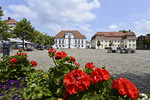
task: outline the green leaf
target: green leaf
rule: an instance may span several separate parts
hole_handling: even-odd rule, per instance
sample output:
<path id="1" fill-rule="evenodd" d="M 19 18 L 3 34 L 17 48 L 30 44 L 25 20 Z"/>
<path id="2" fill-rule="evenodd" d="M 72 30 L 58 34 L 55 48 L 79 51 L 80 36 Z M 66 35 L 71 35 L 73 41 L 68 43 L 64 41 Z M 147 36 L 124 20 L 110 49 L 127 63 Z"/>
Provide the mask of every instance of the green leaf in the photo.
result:
<path id="1" fill-rule="evenodd" d="M 85 94 L 82 98 L 82 100 L 99 100 L 99 96 L 95 93 L 90 93 L 87 95 Z M 102 100 L 104 100 L 103 98 Z"/>
<path id="2" fill-rule="evenodd" d="M 42 98 L 43 94 L 41 91 L 39 94 L 38 92 L 38 98 Z"/>

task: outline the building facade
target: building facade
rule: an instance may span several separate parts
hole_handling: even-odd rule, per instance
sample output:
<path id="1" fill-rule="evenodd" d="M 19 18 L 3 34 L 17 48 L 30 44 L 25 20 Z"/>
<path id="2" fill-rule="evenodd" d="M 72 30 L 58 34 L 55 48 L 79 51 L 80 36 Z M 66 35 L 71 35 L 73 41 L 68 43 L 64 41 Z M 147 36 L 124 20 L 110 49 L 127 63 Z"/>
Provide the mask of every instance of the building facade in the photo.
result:
<path id="1" fill-rule="evenodd" d="M 86 47 L 86 37 L 79 32 L 80 31 L 74 30 L 63 30 L 59 32 L 55 37 L 55 43 L 54 48 L 78 48 L 85 49 Z"/>
<path id="2" fill-rule="evenodd" d="M 142 36 L 137 37 L 137 48 L 140 49 L 150 49 L 150 36 L 147 34 L 146 36 L 140 35 Z"/>
<path id="3" fill-rule="evenodd" d="M 105 47 L 109 47 L 110 46 L 110 42 L 112 42 L 113 46 L 120 47 L 124 47 L 134 49 L 136 49 L 136 35 L 133 33 L 129 32 L 125 33 L 121 32 L 97 32 L 93 37 L 92 35 L 91 42 L 91 48 L 98 49 L 97 42 L 99 39 L 101 44 L 99 47 L 101 49 L 105 49 Z"/>

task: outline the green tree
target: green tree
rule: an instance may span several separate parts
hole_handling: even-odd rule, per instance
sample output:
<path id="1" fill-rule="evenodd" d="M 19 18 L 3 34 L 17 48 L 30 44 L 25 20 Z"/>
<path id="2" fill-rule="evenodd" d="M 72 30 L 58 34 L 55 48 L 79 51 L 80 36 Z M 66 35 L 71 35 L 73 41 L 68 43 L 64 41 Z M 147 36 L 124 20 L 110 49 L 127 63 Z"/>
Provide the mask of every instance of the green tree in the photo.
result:
<path id="1" fill-rule="evenodd" d="M 113 42 L 111 41 L 109 41 L 109 46 L 112 46 L 113 44 Z"/>
<path id="2" fill-rule="evenodd" d="M 14 34 L 15 33 L 17 37 L 21 39 L 23 43 L 23 50 L 24 48 L 24 43 L 25 39 L 27 41 L 33 41 L 33 35 L 34 37 L 33 31 L 34 33 L 34 27 L 32 27 L 31 22 L 30 24 L 30 20 L 29 22 L 26 18 L 24 18 L 20 21 L 19 21 L 14 30 Z"/>
<path id="3" fill-rule="evenodd" d="M 1 20 L 3 15 L 4 15 L 2 9 L 0 5 L 0 31 L 2 39 L 2 40 L 9 41 L 9 38 L 16 36 L 12 33 L 10 32 L 12 31 L 11 27 L 9 27 L 6 23 L 6 21 L 3 21 Z"/>
<path id="4" fill-rule="evenodd" d="M 130 30 L 126 31 L 128 30 L 119 30 L 119 32 L 127 33 L 128 32 L 134 33 L 134 32 Z"/>
<path id="5" fill-rule="evenodd" d="M 150 33 L 145 35 L 148 37 L 150 37 Z"/>
<path id="6" fill-rule="evenodd" d="M 101 44 L 99 39 L 97 42 L 98 49 Z"/>
<path id="7" fill-rule="evenodd" d="M 43 34 L 39 32 L 39 34 L 37 38 L 36 43 L 40 45 L 40 44 L 44 44 L 44 35 Z"/>

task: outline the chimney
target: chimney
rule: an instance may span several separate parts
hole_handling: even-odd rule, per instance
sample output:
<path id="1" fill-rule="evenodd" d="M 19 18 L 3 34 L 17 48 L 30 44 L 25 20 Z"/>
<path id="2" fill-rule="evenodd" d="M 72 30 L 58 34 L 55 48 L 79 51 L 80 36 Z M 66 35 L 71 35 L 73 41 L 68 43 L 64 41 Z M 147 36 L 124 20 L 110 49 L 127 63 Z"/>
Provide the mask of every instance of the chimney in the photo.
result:
<path id="1" fill-rule="evenodd" d="M 8 21 L 9 20 L 12 18 L 8 17 Z"/>

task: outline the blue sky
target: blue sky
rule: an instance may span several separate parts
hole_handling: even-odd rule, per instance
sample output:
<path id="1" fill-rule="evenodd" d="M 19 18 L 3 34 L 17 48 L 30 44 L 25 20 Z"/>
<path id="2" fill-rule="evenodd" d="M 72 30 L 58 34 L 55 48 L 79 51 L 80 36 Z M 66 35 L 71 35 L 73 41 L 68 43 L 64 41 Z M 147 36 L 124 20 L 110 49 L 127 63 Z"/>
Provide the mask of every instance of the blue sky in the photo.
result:
<path id="1" fill-rule="evenodd" d="M 5 16 L 3 16 L 3 20 L 8 19 L 6 18 L 10 17 L 18 21 L 19 21 L 24 17 L 28 19 L 35 28 L 37 30 L 38 30 L 43 33 L 47 33 L 51 36 L 55 36 L 59 31 L 64 30 L 78 30 L 84 35 L 87 37 L 87 40 L 90 40 L 91 38 L 96 32 L 101 31 L 117 31 L 125 29 L 126 30 L 131 30 L 135 32 L 137 36 L 141 35 L 145 35 L 150 32 L 150 0 L 0 0 L 0 6 L 2 6 L 2 10 L 4 11 Z"/>

